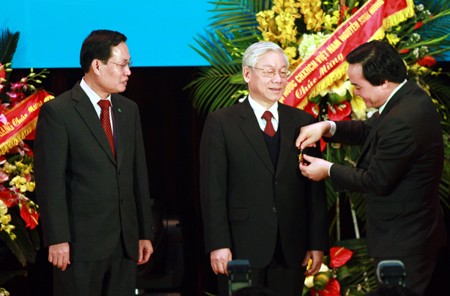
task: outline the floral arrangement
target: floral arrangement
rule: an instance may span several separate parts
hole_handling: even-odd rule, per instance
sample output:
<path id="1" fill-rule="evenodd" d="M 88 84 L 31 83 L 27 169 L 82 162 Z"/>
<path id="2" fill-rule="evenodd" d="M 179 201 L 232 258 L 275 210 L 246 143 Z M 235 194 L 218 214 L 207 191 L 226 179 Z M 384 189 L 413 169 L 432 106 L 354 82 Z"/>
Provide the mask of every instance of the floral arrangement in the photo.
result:
<path id="1" fill-rule="evenodd" d="M 16 237 L 13 231 L 16 226 L 9 224 L 12 218 L 7 212 L 8 208 L 18 206 L 20 211 L 20 215 L 25 223 L 25 227 L 33 229 L 38 225 L 38 218 L 37 205 L 25 195 L 34 191 L 35 185 L 33 177 L 33 153 L 29 146 L 22 142 L 8 151 L 7 155 L 0 155 L 0 216 L 1 226 L 0 231 L 5 231 L 13 241 Z M 35 74 L 32 69 L 29 75 L 21 79 L 17 83 L 9 82 L 6 78 L 6 73 L 11 72 L 10 63 L 3 65 L 0 62 L 0 94 L 2 103 L 0 107 L 0 122 L 6 123 L 4 112 L 10 109 L 29 95 L 37 90 L 32 83 L 41 83 L 40 78 L 45 78 L 45 71 Z"/>
<path id="2" fill-rule="evenodd" d="M 292 70 L 314 53 L 318 48 L 341 24 L 352 16 L 366 1 L 344 1 L 340 0 L 328 1 L 279 1 L 275 0 L 271 9 L 258 12 L 256 17 L 263 40 L 275 42 L 283 48 L 290 61 Z M 436 22 L 439 18 L 450 17 L 450 9 L 443 10 L 435 16 L 421 4 L 413 5 L 414 11 L 413 16 L 387 29 L 384 39 L 396 47 L 409 67 L 410 75 L 419 79 L 426 74 L 440 74 L 427 68 L 436 64 L 434 56 L 450 49 L 445 43 L 450 46 L 449 34 L 440 34 L 436 37 L 423 39 L 420 30 L 423 26 L 432 21 Z M 374 110 L 367 110 L 363 101 L 360 97 L 353 95 L 353 90 L 346 73 L 334 80 L 331 86 L 310 92 L 307 104 L 301 108 L 322 120 L 342 120 L 349 117 L 356 119 L 365 120 Z"/>
<path id="3" fill-rule="evenodd" d="M 217 109 L 232 105 L 248 93 L 245 82 L 242 77 L 241 60 L 245 49 L 253 43 L 262 40 L 271 41 L 279 45 L 289 58 L 291 72 L 295 73 L 306 61 L 318 53 L 318 49 L 329 41 L 333 35 L 365 8 L 365 4 L 372 0 L 275 0 L 271 1 L 257 0 L 222 0 L 213 3 L 214 20 L 206 34 L 195 39 L 199 47 L 191 47 L 210 63 L 211 67 L 200 68 L 198 77 L 185 87 L 192 89 L 193 105 L 203 117 Z M 449 208 L 450 184 L 450 126 L 448 120 L 450 101 L 450 75 L 437 67 L 436 57 L 450 49 L 450 3 L 445 0 L 405 0 L 407 7 L 402 15 L 398 14 L 382 24 L 382 29 L 374 32 L 373 39 L 384 39 L 396 48 L 406 63 L 410 77 L 429 93 L 442 117 L 443 136 L 446 147 L 445 152 L 444 174 L 441 182 L 440 193 L 442 203 Z M 301 104 L 294 106 L 312 114 L 319 120 L 342 120 L 355 119 L 364 120 L 371 115 L 374 110 L 368 109 L 361 98 L 353 95 L 353 89 L 346 74 L 346 69 L 342 68 L 328 76 L 328 83 L 315 85 L 306 95 Z M 357 222 L 365 220 L 364 214 L 365 204 L 359 193 L 336 193 L 327 180 L 327 195 L 329 208 L 334 207 L 335 216 L 330 226 L 336 230 L 332 240 L 342 243 L 341 238 L 340 216 L 342 200 L 349 201 L 356 240 L 361 241 Z M 321 143 L 325 159 L 354 166 L 359 153 L 358 148 L 341 145 Z M 363 295 L 360 288 L 363 282 L 374 281 L 374 273 L 366 271 L 364 278 L 356 270 L 350 270 L 354 286 L 349 290 L 341 291 L 341 295 Z M 355 260 L 355 255 L 344 266 L 332 267 L 329 285 L 337 285 L 335 279 L 342 283 L 337 275 Z M 361 252 L 361 260 L 368 260 L 367 255 Z M 371 1 L 376 4 L 388 1 Z M 287 88 L 293 79 L 289 79 Z M 349 250 L 355 251 L 352 245 Z M 307 291 L 315 291 L 312 287 Z"/>
<path id="4" fill-rule="evenodd" d="M 305 280 L 303 295 L 309 292 L 312 296 L 333 295 L 340 295 L 341 288 L 338 278 L 340 274 L 339 272 L 339 268 L 344 266 L 351 259 L 353 252 L 345 248 L 341 247 L 331 247 L 330 250 L 330 255 L 326 257 L 320 268 L 319 272 L 315 275 L 306 277 Z"/>
<path id="5" fill-rule="evenodd" d="M 319 272 L 313 276 L 309 276 L 305 278 L 304 286 L 302 295 L 323 296 L 358 295 L 364 295 L 368 292 L 376 288 L 376 282 L 374 278 L 375 271 L 373 266 L 373 262 L 365 256 L 364 246 L 357 241 L 350 241 L 347 247 L 341 246 L 335 246 L 330 248 L 329 255 L 325 257 Z M 346 248 L 351 247 L 353 250 Z"/>
<path id="6" fill-rule="evenodd" d="M 33 125 L 37 119 L 37 111 L 41 101 L 29 99 L 36 97 L 41 91 L 35 86 L 41 84 L 48 71 L 44 70 L 36 73 L 32 68 L 28 75 L 14 82 L 10 79 L 12 71 L 11 62 L 18 41 L 19 33 L 12 34 L 7 30 L 1 35 L 0 46 L 0 174 L 0 248 L 8 248 L 17 259 L 22 267 L 34 262 L 40 243 L 39 235 L 36 228 L 39 220 L 39 207 L 33 200 L 33 194 L 35 187 L 33 172 L 33 152 L 26 142 L 34 138 Z M 15 275 L 24 274 L 23 270 L 17 270 L 17 267 L 8 267 L 3 270 L 4 274 L 0 274 L 0 285 Z M 8 295 L 7 291 L 0 288 L 0 294 Z M 24 120 L 33 118 L 32 123 Z M 1 251 L 2 255 L 8 254 Z"/>

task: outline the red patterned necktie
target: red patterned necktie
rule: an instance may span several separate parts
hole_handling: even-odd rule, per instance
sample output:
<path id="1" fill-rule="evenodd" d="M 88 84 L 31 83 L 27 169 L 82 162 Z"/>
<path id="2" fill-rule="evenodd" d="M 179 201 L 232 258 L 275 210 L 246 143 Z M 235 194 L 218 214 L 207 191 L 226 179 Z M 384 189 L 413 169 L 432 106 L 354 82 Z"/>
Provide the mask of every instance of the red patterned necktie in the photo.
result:
<path id="1" fill-rule="evenodd" d="M 266 125 L 264 131 L 268 136 L 272 137 L 275 135 L 275 131 L 273 126 L 272 123 L 271 119 L 273 116 L 271 112 L 269 111 L 265 111 L 263 115 L 262 114 L 262 118 L 266 120 Z"/>
<path id="2" fill-rule="evenodd" d="M 101 108 L 100 121 L 104 130 L 111 148 L 113 155 L 115 156 L 114 142 L 113 138 L 111 125 L 110 118 L 110 114 L 109 109 L 110 105 L 111 105 L 109 100 L 103 99 L 98 102 L 98 104 Z"/>

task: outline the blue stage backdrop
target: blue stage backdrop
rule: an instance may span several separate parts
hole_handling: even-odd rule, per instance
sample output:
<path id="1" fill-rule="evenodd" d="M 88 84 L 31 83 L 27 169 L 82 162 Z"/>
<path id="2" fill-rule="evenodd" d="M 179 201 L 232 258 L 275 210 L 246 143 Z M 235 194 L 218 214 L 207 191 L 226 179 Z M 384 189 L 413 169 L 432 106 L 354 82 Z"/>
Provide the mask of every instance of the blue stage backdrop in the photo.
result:
<path id="1" fill-rule="evenodd" d="M 79 67 L 79 52 L 82 41 L 93 29 L 108 29 L 117 30 L 127 35 L 128 43 L 134 66 L 149 66 L 153 67 L 176 66 L 204 66 L 208 63 L 188 45 L 198 46 L 193 39 L 199 34 L 204 34 L 214 15 L 209 11 L 215 7 L 206 0 L 131 0 L 127 1 L 109 0 L 29 0 L 13 1 L 9 0 L 2 4 L 2 12 L 0 16 L 0 29 L 8 28 L 13 32 L 20 32 L 20 42 L 13 61 L 13 68 L 72 68 Z M 450 54 L 446 54 L 444 60 L 450 61 Z"/>
<path id="2" fill-rule="evenodd" d="M 13 68 L 70 68 L 79 67 L 79 53 L 82 41 L 93 29 L 110 29 L 119 31 L 128 36 L 128 43 L 134 66 L 198 66 L 207 65 L 206 61 L 193 50 L 188 45 L 196 45 L 193 38 L 199 34 L 203 34 L 211 22 L 212 13 L 208 12 L 213 6 L 206 0 L 132 0 L 128 1 L 108 0 L 30 0 L 12 1 L 2 1 L 2 12 L 0 16 L 0 27 L 3 31 L 6 27 L 13 32 L 20 32 L 20 40 L 13 62 Z"/>

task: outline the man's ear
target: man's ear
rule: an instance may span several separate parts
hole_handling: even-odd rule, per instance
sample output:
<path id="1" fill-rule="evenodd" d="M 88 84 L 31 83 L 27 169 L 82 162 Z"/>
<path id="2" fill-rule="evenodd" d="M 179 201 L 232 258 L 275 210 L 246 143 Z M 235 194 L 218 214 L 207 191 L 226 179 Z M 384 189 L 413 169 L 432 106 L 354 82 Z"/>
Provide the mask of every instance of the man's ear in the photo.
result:
<path id="1" fill-rule="evenodd" d="M 250 67 L 246 66 L 245 66 L 242 71 L 243 75 L 243 77 L 246 83 L 248 83 L 250 79 Z"/>
<path id="2" fill-rule="evenodd" d="M 91 70 L 95 71 L 94 72 L 94 73 L 99 74 L 100 69 L 103 65 L 102 61 L 101 61 L 98 59 L 93 59 L 93 61 L 91 63 Z"/>

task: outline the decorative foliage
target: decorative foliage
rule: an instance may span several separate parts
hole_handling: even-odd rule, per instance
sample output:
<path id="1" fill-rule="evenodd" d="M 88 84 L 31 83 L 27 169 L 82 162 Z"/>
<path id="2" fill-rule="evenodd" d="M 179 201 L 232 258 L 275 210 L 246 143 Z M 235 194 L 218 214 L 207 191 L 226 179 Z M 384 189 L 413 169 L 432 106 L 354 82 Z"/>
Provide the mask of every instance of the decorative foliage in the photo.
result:
<path id="1" fill-rule="evenodd" d="M 223 0 L 210 3 L 215 6 L 214 12 L 217 14 L 212 18 L 215 20 L 211 25 L 211 30 L 206 32 L 206 36 L 199 35 L 196 41 L 201 49 L 191 46 L 194 50 L 207 60 L 213 66 L 200 69 L 201 72 L 198 78 L 185 88 L 193 88 L 194 92 L 194 106 L 201 112 L 205 114 L 209 112 L 235 103 L 246 91 L 245 83 L 242 77 L 241 70 L 241 59 L 246 48 L 260 38 L 260 32 L 257 30 L 258 24 L 255 18 L 256 13 L 270 8 L 271 1 L 265 0 L 253 1 L 255 0 Z"/>
<path id="2" fill-rule="evenodd" d="M 26 135 L 33 136 L 27 132 L 21 132 L 19 127 L 23 117 L 8 118 L 10 111 L 20 108 L 22 102 L 38 91 L 36 85 L 41 83 L 48 73 L 45 69 L 37 74 L 31 69 L 29 74 L 16 82 L 10 81 L 10 75 L 12 71 L 11 63 L 19 38 L 19 33 L 12 34 L 7 30 L 2 33 L 0 44 L 0 137 L 4 139 L 5 135 L 14 134 L 7 139 L 15 144 L 8 146 L 7 153 L 1 153 L 0 158 L 0 247 L 7 246 L 16 257 L 20 264 L 24 266 L 35 261 L 36 253 L 39 247 L 39 236 L 36 228 L 39 219 L 38 206 L 31 198 L 34 191 L 35 185 L 33 174 L 33 153 L 29 146 L 24 142 Z M 9 274 L 0 276 L 0 284 L 14 275 L 22 274 L 21 270 L 8 270 Z M 34 112 L 36 108 L 25 105 L 28 112 Z"/>
<path id="3" fill-rule="evenodd" d="M 324 262 L 317 274 L 306 278 L 303 290 L 303 295 L 324 296 L 331 296 L 348 295 L 355 296 L 364 295 L 368 292 L 376 288 L 374 264 L 372 260 L 367 257 L 365 242 L 361 240 L 346 241 L 345 246 L 337 246 L 330 248 L 330 254 L 324 258 Z"/>

